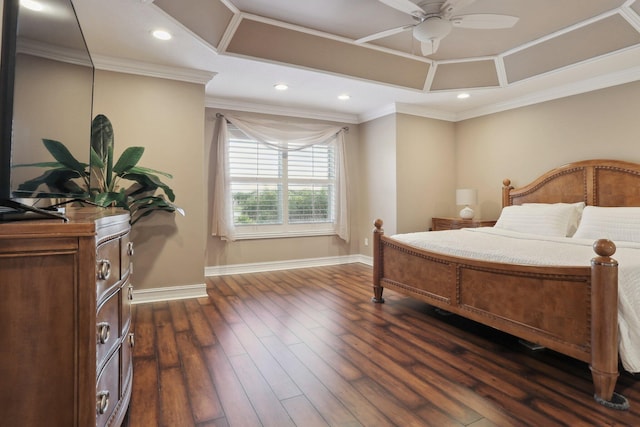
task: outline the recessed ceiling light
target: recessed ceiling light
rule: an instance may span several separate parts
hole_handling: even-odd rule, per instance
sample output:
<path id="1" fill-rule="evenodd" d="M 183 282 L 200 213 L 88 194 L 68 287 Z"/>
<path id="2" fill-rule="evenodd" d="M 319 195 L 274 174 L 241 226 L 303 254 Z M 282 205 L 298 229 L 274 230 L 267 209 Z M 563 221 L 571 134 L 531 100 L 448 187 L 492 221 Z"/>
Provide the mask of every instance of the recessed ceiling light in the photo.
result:
<path id="1" fill-rule="evenodd" d="M 468 93 L 461 93 L 457 95 L 457 98 L 460 99 L 465 99 L 470 97 L 470 94 Z"/>
<path id="2" fill-rule="evenodd" d="M 156 38 L 160 40 L 169 40 L 173 37 L 172 36 L 168 31 L 162 30 L 154 30 L 152 33 L 152 35 Z"/>
<path id="3" fill-rule="evenodd" d="M 20 5 L 23 6 L 28 9 L 35 11 L 40 11 L 44 10 L 44 6 L 40 3 L 34 0 L 20 0 Z"/>
<path id="4" fill-rule="evenodd" d="M 350 95 L 346 94 L 340 94 L 342 95 L 338 95 L 338 99 L 343 100 L 348 100 L 350 99 Z"/>
<path id="5" fill-rule="evenodd" d="M 288 89 L 288 85 L 283 83 L 279 83 L 274 85 L 274 89 L 278 90 L 279 91 L 284 91 Z"/>

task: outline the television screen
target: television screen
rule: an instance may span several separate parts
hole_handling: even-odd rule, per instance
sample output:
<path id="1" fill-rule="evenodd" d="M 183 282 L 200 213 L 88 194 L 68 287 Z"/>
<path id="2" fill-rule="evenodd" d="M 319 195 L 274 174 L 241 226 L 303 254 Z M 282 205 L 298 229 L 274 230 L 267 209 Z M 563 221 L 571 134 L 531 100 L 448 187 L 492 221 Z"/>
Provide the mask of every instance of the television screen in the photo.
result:
<path id="1" fill-rule="evenodd" d="M 32 8 L 17 0 L 5 0 L 4 8 L 18 7 L 15 41 L 15 50 L 10 60 L 13 64 L 13 70 L 2 70 L 7 73 L 13 72 L 13 81 L 9 88 L 13 90 L 12 107 L 3 111 L 3 115 L 11 115 L 11 132 L 3 131 L 3 150 L 7 151 L 6 145 L 10 143 L 10 162 L 3 158 L 0 167 L 10 169 L 9 188 L 0 188 L 0 197 L 14 199 L 81 198 L 88 187 L 88 175 L 72 178 L 76 185 L 62 185 L 59 179 L 46 180 L 56 166 L 56 157 L 45 147 L 44 140 L 53 140 L 62 143 L 79 162 L 87 165 L 87 175 L 89 170 L 94 68 L 78 21 L 71 0 L 39 0 L 30 2 Z M 3 50 L 5 36 L 12 37 L 3 24 Z M 29 200 L 29 204 L 37 204 L 38 200 Z M 33 181 L 40 183 L 34 187 Z"/>

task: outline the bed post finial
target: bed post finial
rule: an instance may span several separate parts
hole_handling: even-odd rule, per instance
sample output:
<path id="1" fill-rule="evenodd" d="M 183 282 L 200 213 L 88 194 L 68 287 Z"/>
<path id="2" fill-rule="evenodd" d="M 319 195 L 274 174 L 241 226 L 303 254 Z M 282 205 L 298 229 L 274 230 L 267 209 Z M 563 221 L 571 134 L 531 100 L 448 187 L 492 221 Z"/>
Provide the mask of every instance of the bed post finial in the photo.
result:
<path id="1" fill-rule="evenodd" d="M 511 183 L 510 179 L 506 178 L 503 180 L 502 195 L 502 207 L 508 206 L 511 205 L 510 196 L 510 191 L 514 188 L 511 184 Z"/>
<path id="2" fill-rule="evenodd" d="M 597 256 L 591 260 L 591 279 L 592 283 L 591 298 L 591 345 L 592 349 L 590 366 L 594 385 L 594 397 L 597 402 L 607 407 L 624 411 L 630 407 L 628 401 L 623 395 L 613 392 L 619 375 L 618 368 L 618 264 L 616 260 L 610 257 L 616 252 L 616 245 L 609 239 L 600 239 L 593 243 L 593 248 Z"/>
<path id="3" fill-rule="evenodd" d="M 379 284 L 382 276 L 382 264 L 381 241 L 381 237 L 384 233 L 382 228 L 383 222 L 381 219 L 376 219 L 374 223 L 373 238 L 373 287 L 374 295 L 371 300 L 375 303 L 384 303 L 384 298 L 382 297 L 383 287 Z"/>

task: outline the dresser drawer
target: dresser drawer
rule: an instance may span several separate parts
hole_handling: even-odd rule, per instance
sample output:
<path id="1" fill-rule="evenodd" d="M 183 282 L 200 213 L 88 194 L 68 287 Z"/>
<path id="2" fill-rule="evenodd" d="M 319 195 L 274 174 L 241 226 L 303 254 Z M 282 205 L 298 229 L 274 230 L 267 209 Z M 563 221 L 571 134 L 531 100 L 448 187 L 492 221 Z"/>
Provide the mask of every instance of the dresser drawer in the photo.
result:
<path id="1" fill-rule="evenodd" d="M 116 292 L 98 308 L 96 319 L 96 325 L 97 343 L 96 351 L 97 369 L 99 370 L 106 356 L 118 345 L 121 331 L 120 319 L 119 314 L 120 304 L 119 300 L 120 292 Z"/>
<path id="2" fill-rule="evenodd" d="M 122 335 L 120 336 L 125 336 L 125 330 L 129 328 L 131 320 L 131 306 L 133 298 L 133 287 L 130 280 L 126 280 L 123 284 L 120 292 L 121 312 L 121 318 L 120 322 L 122 331 Z"/>
<path id="3" fill-rule="evenodd" d="M 97 298 L 98 303 L 104 297 L 121 278 L 120 273 L 120 240 L 116 239 L 104 243 L 97 248 L 96 269 L 96 276 Z"/>
<path id="4" fill-rule="evenodd" d="M 134 252 L 133 243 L 130 239 L 130 233 L 128 233 L 121 237 L 121 242 L 120 246 L 121 254 L 121 273 L 120 277 L 123 278 L 130 272 L 132 263 L 132 259 Z"/>
<path id="5" fill-rule="evenodd" d="M 121 355 L 120 369 L 121 375 L 120 383 L 121 387 L 120 393 L 123 397 L 128 387 L 130 387 L 133 373 L 132 354 L 134 343 L 134 334 L 127 330 L 123 340 L 120 353 Z"/>
<path id="6" fill-rule="evenodd" d="M 105 426 L 111 415 L 118 404 L 120 396 L 119 394 L 120 386 L 119 382 L 120 378 L 119 373 L 120 355 L 117 351 L 110 358 L 102 371 L 99 375 L 97 380 L 96 395 L 96 426 L 100 427 Z"/>

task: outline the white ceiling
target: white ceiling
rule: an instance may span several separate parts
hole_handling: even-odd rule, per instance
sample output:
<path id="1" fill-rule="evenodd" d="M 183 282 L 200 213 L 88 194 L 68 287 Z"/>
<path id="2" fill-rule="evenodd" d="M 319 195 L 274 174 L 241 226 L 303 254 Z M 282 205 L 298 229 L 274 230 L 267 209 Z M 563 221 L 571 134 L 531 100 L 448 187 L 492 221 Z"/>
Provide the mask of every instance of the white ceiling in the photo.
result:
<path id="1" fill-rule="evenodd" d="M 435 91 L 410 89 L 264 60 L 242 57 L 225 52 L 223 43 L 217 45 L 204 41 L 197 29 L 189 28 L 180 22 L 192 22 L 183 16 L 195 17 L 214 3 L 222 3 L 234 19 L 223 25 L 212 15 L 212 29 L 230 38 L 241 19 L 263 19 L 267 22 L 347 42 L 380 31 L 413 22 L 411 17 L 375 0 L 180 0 L 181 20 L 172 16 L 150 0 L 73 0 L 89 48 L 97 68 L 170 76 L 198 81 L 214 76 L 206 85 L 207 106 L 310 116 L 348 122 L 360 122 L 394 111 L 405 112 L 450 120 L 457 120 L 640 79 L 640 44 L 517 82 L 496 87 L 470 89 L 471 97 L 465 100 L 455 99 L 460 90 Z M 437 53 L 427 59 L 417 53 L 418 60 L 436 64 L 482 57 L 495 59 L 539 41 L 618 13 L 640 33 L 639 5 L 629 0 L 477 0 L 460 13 L 494 13 L 518 16 L 520 21 L 510 30 L 467 30 L 456 28 L 443 40 Z M 371 42 L 370 48 L 412 57 L 416 48 L 409 31 L 392 37 Z M 150 36 L 150 30 L 161 27 L 173 33 L 174 39 L 161 43 Z M 273 84 L 285 81 L 291 88 L 284 92 L 274 91 Z M 348 93 L 352 98 L 347 101 L 337 100 L 337 94 Z"/>

